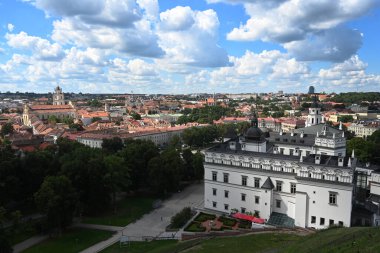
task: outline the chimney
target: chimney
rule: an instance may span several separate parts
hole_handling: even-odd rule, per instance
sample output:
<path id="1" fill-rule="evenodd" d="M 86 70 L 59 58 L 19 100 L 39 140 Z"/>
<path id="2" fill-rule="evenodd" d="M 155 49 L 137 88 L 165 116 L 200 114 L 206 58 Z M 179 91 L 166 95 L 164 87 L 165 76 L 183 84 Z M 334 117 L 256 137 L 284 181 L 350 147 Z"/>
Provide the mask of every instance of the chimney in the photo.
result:
<path id="1" fill-rule="evenodd" d="M 343 167 L 343 164 L 344 158 L 340 156 L 338 158 L 338 165 L 339 167 Z"/>
<path id="2" fill-rule="evenodd" d="M 321 155 L 317 154 L 316 156 L 315 154 L 315 164 L 320 164 L 321 162 Z"/>
<path id="3" fill-rule="evenodd" d="M 353 148 L 351 158 L 355 158 L 354 150 Z"/>

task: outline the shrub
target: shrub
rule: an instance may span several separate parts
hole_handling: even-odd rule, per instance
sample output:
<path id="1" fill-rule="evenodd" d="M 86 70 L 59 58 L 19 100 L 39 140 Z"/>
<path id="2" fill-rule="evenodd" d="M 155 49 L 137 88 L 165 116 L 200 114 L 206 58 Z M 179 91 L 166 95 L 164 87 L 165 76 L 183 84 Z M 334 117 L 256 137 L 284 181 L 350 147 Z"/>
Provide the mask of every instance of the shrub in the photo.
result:
<path id="1" fill-rule="evenodd" d="M 200 212 L 196 218 L 195 217 L 194 221 L 203 222 L 209 220 L 214 220 L 216 217 L 216 215 L 203 213 L 204 212 Z"/>
<path id="2" fill-rule="evenodd" d="M 183 227 L 186 223 L 188 221 L 192 218 L 193 214 L 190 207 L 186 207 L 181 210 L 181 211 L 171 218 L 171 223 L 170 228 L 179 228 Z"/>
<path id="3" fill-rule="evenodd" d="M 223 223 L 223 225 L 228 227 L 232 227 L 238 222 L 234 219 L 229 218 L 221 216 L 218 219 L 219 221 Z"/>
<path id="4" fill-rule="evenodd" d="M 238 227 L 244 229 L 250 229 L 252 226 L 252 222 L 248 221 L 241 220 L 239 223 Z"/>
<path id="5" fill-rule="evenodd" d="M 184 230 L 184 231 L 193 232 L 205 232 L 206 230 L 206 228 L 202 226 L 201 227 L 201 223 L 193 221 L 193 222 L 190 223 Z"/>

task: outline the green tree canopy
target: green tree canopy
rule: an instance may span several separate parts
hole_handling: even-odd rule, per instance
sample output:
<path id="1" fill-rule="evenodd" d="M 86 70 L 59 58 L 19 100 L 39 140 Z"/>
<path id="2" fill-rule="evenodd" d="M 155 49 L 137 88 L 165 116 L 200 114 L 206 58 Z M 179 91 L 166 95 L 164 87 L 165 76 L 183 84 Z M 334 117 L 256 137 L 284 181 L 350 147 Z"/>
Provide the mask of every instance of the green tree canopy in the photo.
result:
<path id="1" fill-rule="evenodd" d="M 41 187 L 35 194 L 35 199 L 36 203 L 39 208 L 47 217 L 47 224 L 49 228 L 56 228 L 61 231 L 71 224 L 77 205 L 77 195 L 70 181 L 67 177 L 63 176 L 50 176 L 46 177 Z"/>

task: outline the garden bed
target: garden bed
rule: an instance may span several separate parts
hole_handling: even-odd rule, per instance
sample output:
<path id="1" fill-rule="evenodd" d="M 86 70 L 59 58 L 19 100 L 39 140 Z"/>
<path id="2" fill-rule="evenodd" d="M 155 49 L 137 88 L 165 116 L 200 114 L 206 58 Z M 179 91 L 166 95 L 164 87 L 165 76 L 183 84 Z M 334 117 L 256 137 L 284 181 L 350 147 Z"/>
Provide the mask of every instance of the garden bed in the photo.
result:
<path id="1" fill-rule="evenodd" d="M 190 223 L 184 230 L 184 231 L 189 232 L 205 232 L 206 230 L 206 228 L 202 226 L 200 222 L 198 222 L 194 221 Z"/>
<path id="2" fill-rule="evenodd" d="M 224 226 L 228 227 L 232 227 L 236 225 L 237 221 L 235 219 L 227 218 L 229 217 L 220 216 L 218 219 L 219 221 L 223 223 Z"/>
<path id="3" fill-rule="evenodd" d="M 216 217 L 216 215 L 204 213 L 202 212 L 200 212 L 194 220 L 195 221 L 199 222 L 203 222 L 209 220 L 214 220 Z"/>

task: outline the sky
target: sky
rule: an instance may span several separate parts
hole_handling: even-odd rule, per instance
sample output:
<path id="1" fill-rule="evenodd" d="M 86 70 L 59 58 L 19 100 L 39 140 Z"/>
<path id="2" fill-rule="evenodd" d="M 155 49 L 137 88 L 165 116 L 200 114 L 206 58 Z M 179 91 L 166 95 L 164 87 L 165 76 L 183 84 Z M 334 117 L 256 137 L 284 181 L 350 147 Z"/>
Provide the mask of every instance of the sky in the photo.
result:
<path id="1" fill-rule="evenodd" d="M 308 86 L 313 85 L 319 92 L 380 91 L 380 0 L 177 0 L 0 0 L 0 91 L 45 93 L 53 91 L 55 86 L 60 85 L 64 92 L 87 93 L 130 93 L 163 94 L 196 93 L 242 93 L 275 92 L 281 90 L 285 92 L 307 92 Z"/>

